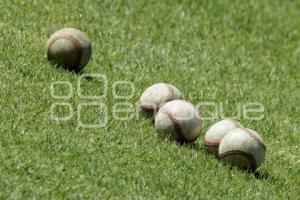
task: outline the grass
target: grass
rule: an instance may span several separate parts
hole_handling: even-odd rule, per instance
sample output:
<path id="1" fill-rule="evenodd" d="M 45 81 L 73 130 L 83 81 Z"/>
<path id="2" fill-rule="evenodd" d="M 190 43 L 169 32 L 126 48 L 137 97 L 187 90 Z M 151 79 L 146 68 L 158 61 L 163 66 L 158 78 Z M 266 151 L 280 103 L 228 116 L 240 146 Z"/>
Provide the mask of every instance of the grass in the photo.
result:
<path id="1" fill-rule="evenodd" d="M 300 5 L 298 1 L 287 0 L 241 1 L 236 0 L 214 1 L 126 1 L 30 1 L 2 1 L 0 23 L 0 127 L 0 199 L 98 199 L 102 198 L 193 199 L 207 198 L 212 199 L 296 199 L 300 194 L 300 144 L 299 104 L 300 56 Z M 49 110 L 52 104 L 59 102 L 68 103 L 77 111 L 80 103 L 93 101 L 78 97 L 76 87 L 80 75 L 52 67 L 45 58 L 45 43 L 50 34 L 65 26 L 75 27 L 86 32 L 93 43 L 93 56 L 84 73 L 96 73 L 105 75 L 108 81 L 108 96 L 100 101 L 107 106 L 109 116 L 107 127 L 95 129 L 78 127 L 76 112 L 68 122 L 58 122 L 51 119 Z M 136 116 L 127 121 L 113 119 L 113 106 L 119 102 L 136 103 L 142 91 L 148 86 L 158 82 L 167 82 L 175 85 L 195 104 L 205 101 L 213 102 L 224 107 L 223 112 L 215 120 L 205 120 L 200 138 L 192 146 L 180 145 L 161 139 L 155 132 L 151 118 Z M 250 120 L 242 116 L 238 117 L 242 124 L 259 132 L 268 146 L 265 161 L 255 174 L 231 169 L 205 153 L 202 147 L 204 134 L 209 126 L 223 116 L 236 116 L 237 105 L 250 102 L 261 103 L 264 107 L 263 120 Z M 113 83 L 120 80 L 131 81 L 135 87 L 134 97 L 128 100 L 116 99 L 112 96 Z M 73 96 L 66 100 L 57 100 L 52 97 L 50 88 L 52 81 L 69 81 L 73 87 Z M 98 107 L 82 107 L 82 120 L 86 123 L 97 121 L 102 112 Z M 82 81 L 85 94 L 101 94 L 102 83 L 93 79 Z M 66 95 L 69 89 L 63 86 L 56 88 L 57 94 Z M 56 114 L 68 114 L 66 108 L 57 109 Z M 210 109 L 204 108 L 203 115 L 209 115 Z"/>

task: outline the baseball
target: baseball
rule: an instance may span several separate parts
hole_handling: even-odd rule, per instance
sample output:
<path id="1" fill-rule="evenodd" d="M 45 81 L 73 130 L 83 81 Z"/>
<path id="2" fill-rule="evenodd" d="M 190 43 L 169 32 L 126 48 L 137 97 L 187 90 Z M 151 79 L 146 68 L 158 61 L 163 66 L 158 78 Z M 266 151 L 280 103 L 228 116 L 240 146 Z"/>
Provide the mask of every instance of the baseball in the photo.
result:
<path id="1" fill-rule="evenodd" d="M 73 71 L 79 71 L 84 68 L 90 59 L 92 50 L 90 41 L 84 33 L 76 29 L 72 28 L 64 28 L 52 34 L 47 43 L 46 49 L 47 53 L 47 59 L 57 66 L 61 66 L 66 69 Z"/>
<path id="2" fill-rule="evenodd" d="M 247 169 L 256 170 L 261 164 L 263 162 L 266 150 L 266 147 L 261 137 L 254 131 L 250 129 L 242 128 L 236 128 L 227 133 L 221 141 L 219 148 L 219 159 L 225 162 L 242 169 Z"/>
<path id="3" fill-rule="evenodd" d="M 220 121 L 212 125 L 208 130 L 205 136 L 204 141 L 204 145 L 208 153 L 209 153 L 213 154 L 217 156 L 218 155 L 218 151 L 219 145 L 223 137 L 231 130 L 239 127 L 243 127 L 241 124 L 234 120 L 228 118 Z"/>
<path id="4" fill-rule="evenodd" d="M 155 127 L 158 133 L 163 136 L 171 139 L 181 143 L 187 142 L 191 142 L 195 141 L 198 137 L 200 133 L 201 129 L 201 124 L 202 124 L 200 116 L 196 108 L 190 103 L 186 101 L 182 100 L 174 100 L 167 103 L 160 108 L 155 118 Z"/>
<path id="5" fill-rule="evenodd" d="M 182 99 L 183 97 L 182 93 L 174 86 L 170 84 L 164 83 L 157 83 L 147 88 L 142 94 L 139 101 L 139 105 L 142 111 L 149 112 L 155 112 L 162 106 L 166 103 L 172 100 L 178 99 Z"/>

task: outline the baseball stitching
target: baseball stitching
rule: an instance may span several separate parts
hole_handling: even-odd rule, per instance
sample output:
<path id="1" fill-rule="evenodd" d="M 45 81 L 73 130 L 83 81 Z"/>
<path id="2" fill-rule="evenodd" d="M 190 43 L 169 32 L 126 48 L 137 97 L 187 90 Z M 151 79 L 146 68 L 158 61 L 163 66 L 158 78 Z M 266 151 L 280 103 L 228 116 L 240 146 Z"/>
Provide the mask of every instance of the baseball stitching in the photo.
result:
<path id="1" fill-rule="evenodd" d="M 165 97 L 164 102 L 166 102 L 170 101 L 174 99 L 174 91 L 171 85 L 167 84 L 165 84 L 168 90 L 168 94 L 166 98 Z"/>
<path id="2" fill-rule="evenodd" d="M 218 155 L 219 159 L 225 158 L 226 156 L 233 155 L 240 155 L 245 157 L 251 164 L 251 169 L 255 170 L 257 168 L 257 164 L 255 159 L 254 156 L 246 152 L 239 150 L 230 150 L 232 151 L 228 151 L 224 153 Z"/>
<path id="3" fill-rule="evenodd" d="M 75 48 L 77 53 L 76 60 L 74 64 L 74 68 L 75 66 L 76 70 L 79 70 L 80 62 L 81 64 L 82 54 L 83 54 L 81 45 L 79 40 L 78 40 L 74 37 L 71 35 L 59 35 L 55 37 L 54 37 L 49 44 L 47 51 L 47 56 L 50 61 L 52 56 L 51 49 L 52 45 L 57 41 L 61 39 L 64 39 L 69 41 L 72 42 Z"/>
<path id="4" fill-rule="evenodd" d="M 173 126 L 175 130 L 178 141 L 182 142 L 185 141 L 186 141 L 182 132 L 182 130 L 179 124 L 179 123 L 176 118 L 176 115 L 171 113 L 172 112 L 164 111 L 160 111 L 163 113 L 167 115 L 171 121 Z"/>
<path id="5" fill-rule="evenodd" d="M 266 147 L 264 143 L 252 133 L 246 129 L 245 128 L 246 133 L 259 145 L 266 151 Z"/>

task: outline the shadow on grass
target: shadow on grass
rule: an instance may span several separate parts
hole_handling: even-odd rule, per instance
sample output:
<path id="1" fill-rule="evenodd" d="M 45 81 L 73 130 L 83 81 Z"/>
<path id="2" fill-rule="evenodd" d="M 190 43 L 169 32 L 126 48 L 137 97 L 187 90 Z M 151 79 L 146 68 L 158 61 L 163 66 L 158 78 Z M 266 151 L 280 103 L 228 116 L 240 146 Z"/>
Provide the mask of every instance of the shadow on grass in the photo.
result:
<path id="1" fill-rule="evenodd" d="M 267 171 L 246 169 L 242 169 L 235 167 L 234 167 L 227 163 L 222 163 L 232 169 L 239 171 L 243 173 L 246 173 L 248 176 L 258 180 L 259 180 L 278 181 L 279 179 L 268 172 Z M 183 146 L 190 149 L 197 151 L 202 151 L 200 152 L 213 156 L 211 157 L 215 157 L 215 159 L 220 161 L 218 157 L 218 156 L 212 154 L 208 154 L 206 149 L 202 144 L 196 143 L 191 143 L 189 144 L 180 144 Z"/>
<path id="2" fill-rule="evenodd" d="M 254 176 L 255 179 L 260 180 L 268 180 L 275 181 L 278 179 L 269 173 L 264 171 L 255 171 L 253 172 L 248 172 L 249 174 Z"/>
<path id="3" fill-rule="evenodd" d="M 154 126 L 155 120 L 154 113 L 152 112 L 146 112 L 139 108 L 140 109 L 138 115 L 143 118 L 151 120 L 151 124 L 153 124 Z"/>
<path id="4" fill-rule="evenodd" d="M 224 164 L 229 166 L 231 170 L 232 169 L 242 172 L 243 173 L 244 173 L 250 177 L 248 178 L 260 180 L 274 181 L 278 181 L 278 179 L 279 178 L 275 177 L 268 172 L 260 170 L 245 169 L 241 169 L 236 167 L 230 166 L 229 164 L 225 164 L 224 162 Z"/>
<path id="5" fill-rule="evenodd" d="M 142 115 L 140 116 L 148 119 L 151 119 L 151 117 L 154 121 L 154 117 L 153 114 L 154 116 L 153 112 L 145 112 L 141 110 L 139 110 L 139 115 Z"/>
<path id="6" fill-rule="evenodd" d="M 85 73 L 85 69 L 83 68 L 70 67 L 56 64 L 54 61 L 48 60 L 49 61 L 51 66 L 54 68 L 58 69 L 62 69 L 66 71 L 67 72 L 74 73 L 78 75 L 81 75 Z"/>
<path id="7" fill-rule="evenodd" d="M 232 170 L 243 173 L 247 175 L 249 179 L 265 180 L 272 181 L 278 181 L 278 179 L 279 178 L 275 177 L 268 172 L 260 170 L 258 170 L 242 168 L 236 166 L 232 166 L 230 163 L 222 162 L 223 165 L 231 169 Z"/>
<path id="8" fill-rule="evenodd" d="M 279 178 L 272 175 L 268 172 L 260 170 L 256 170 L 254 171 L 252 170 L 242 169 L 232 166 L 231 165 L 227 163 L 223 163 L 224 165 L 228 167 L 232 170 L 236 170 L 238 171 L 246 174 L 251 178 L 259 180 L 276 181 L 280 180 L 278 179 Z M 182 142 L 184 143 L 176 142 L 175 143 L 178 145 L 185 148 L 206 154 L 207 154 L 207 150 L 206 149 L 202 144 L 203 143 L 188 143 Z M 207 155 L 210 155 L 216 158 L 217 161 L 218 159 L 218 157 L 214 155 L 210 154 Z M 173 141 L 169 140 L 170 142 L 175 142 Z"/>

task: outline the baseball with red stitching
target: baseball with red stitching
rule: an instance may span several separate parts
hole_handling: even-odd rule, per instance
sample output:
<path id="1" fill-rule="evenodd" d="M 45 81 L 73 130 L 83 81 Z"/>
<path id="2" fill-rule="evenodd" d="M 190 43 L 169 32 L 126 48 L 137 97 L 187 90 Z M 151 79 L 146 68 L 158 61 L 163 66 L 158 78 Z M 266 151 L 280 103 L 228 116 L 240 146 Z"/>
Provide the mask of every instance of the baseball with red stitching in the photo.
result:
<path id="1" fill-rule="evenodd" d="M 158 111 L 158 109 L 166 103 L 172 100 L 178 99 L 182 99 L 183 97 L 182 93 L 174 86 L 170 84 L 164 83 L 157 83 L 147 88 L 142 94 L 139 101 L 139 105 L 142 111 L 149 112 L 154 112 Z"/>
<path id="2" fill-rule="evenodd" d="M 204 145 L 208 153 L 209 153 L 213 154 L 217 156 L 218 155 L 218 151 L 219 145 L 223 137 L 231 130 L 239 127 L 243 127 L 240 123 L 232 119 L 227 118 L 227 119 L 222 120 L 212 125 L 208 130 L 205 136 L 204 141 Z"/>
<path id="3" fill-rule="evenodd" d="M 56 65 L 72 71 L 79 71 L 84 68 L 89 61 L 91 54 L 92 50 L 91 43 L 87 36 L 82 32 L 76 29 L 72 28 L 64 28 L 52 34 L 47 43 L 46 48 L 47 57 L 49 61 Z"/>
<path id="4" fill-rule="evenodd" d="M 162 136 L 181 143 L 188 142 L 192 142 L 196 140 L 200 134 L 202 122 L 198 111 L 191 103 L 183 100 L 174 100 L 167 103 L 160 108 L 155 118 L 155 127 L 157 132 Z"/>
<path id="5" fill-rule="evenodd" d="M 256 170 L 260 166 L 264 159 L 266 150 L 266 147 L 262 139 L 259 134 L 254 131 L 250 129 L 244 128 L 236 128 L 227 133 L 221 141 L 219 148 L 219 154 L 218 152 L 219 159 L 234 166 L 238 168 L 245 169 Z"/>

